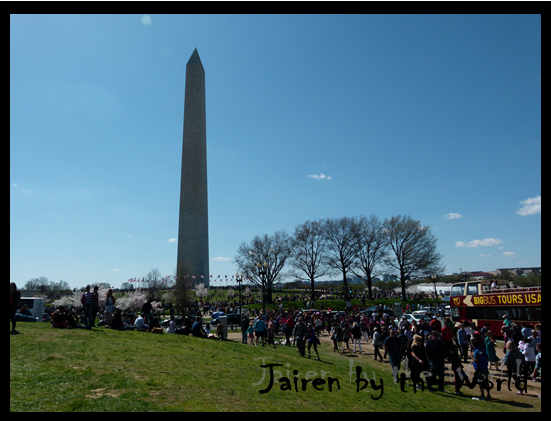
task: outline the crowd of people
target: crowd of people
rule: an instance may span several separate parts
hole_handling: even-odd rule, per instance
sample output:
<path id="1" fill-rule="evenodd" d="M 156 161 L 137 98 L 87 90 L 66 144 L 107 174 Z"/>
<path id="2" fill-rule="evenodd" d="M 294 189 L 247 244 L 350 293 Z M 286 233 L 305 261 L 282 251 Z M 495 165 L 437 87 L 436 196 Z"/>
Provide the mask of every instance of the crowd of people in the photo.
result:
<path id="1" fill-rule="evenodd" d="M 504 323 L 505 344 L 503 361 L 499 359 L 496 352 L 496 340 L 488 324 L 480 327 L 467 321 L 454 323 L 448 316 L 442 321 L 435 316 L 410 323 L 406 317 L 396 318 L 382 311 L 370 313 L 314 312 L 279 312 L 269 311 L 251 319 L 247 316 L 242 316 L 242 344 L 269 346 L 275 347 L 274 338 L 279 335 L 286 337 L 282 342 L 286 346 L 296 346 L 299 355 L 311 357 L 311 347 L 319 360 L 318 346 L 322 335 L 327 335 L 333 343 L 333 352 L 340 354 L 365 352 L 367 343 L 372 346 L 374 360 L 383 361 L 388 358 L 396 382 L 402 365 L 410 375 L 414 387 L 424 389 L 423 374 L 429 390 L 444 390 L 445 362 L 450 363 L 454 378 L 455 394 L 462 394 L 461 388 L 468 379 L 464 370 L 466 364 L 472 363 L 475 383 L 480 387 L 480 399 L 491 399 L 488 383 L 491 369 L 507 371 L 507 384 L 510 391 L 512 378 L 516 383 L 524 376 L 534 381 L 541 376 L 541 325 L 537 324 L 532 328 L 525 324 L 517 325 L 505 318 Z M 520 395 L 525 392 L 521 389 L 516 393 Z"/>
<path id="2" fill-rule="evenodd" d="M 507 385 L 510 390 L 511 380 L 518 382 L 522 375 L 535 381 L 541 374 L 541 325 L 529 326 L 525 323 L 518 325 L 505 316 L 501 333 L 504 337 L 504 357 L 502 361 L 497 357 L 495 335 L 489 328 L 489 323 L 480 327 L 466 321 L 453 323 L 447 316 L 442 323 L 436 316 L 409 323 L 406 317 L 394 318 L 382 307 L 373 312 L 350 311 L 352 312 L 283 310 L 251 311 L 241 317 L 242 344 L 276 348 L 276 339 L 285 346 L 295 346 L 299 355 L 310 358 L 312 349 L 319 361 L 320 336 L 328 336 L 333 346 L 333 352 L 342 355 L 350 352 L 363 354 L 368 344 L 372 346 L 374 360 L 382 361 L 388 358 L 396 382 L 402 365 L 410 375 L 414 387 L 424 388 L 423 374 L 429 390 L 444 390 L 444 362 L 451 363 L 456 394 L 462 394 L 461 389 L 465 378 L 464 365 L 471 361 L 475 370 L 474 380 L 479 384 L 481 394 L 479 399 L 491 399 L 487 384 L 490 369 L 500 370 L 499 363 L 507 372 Z M 139 313 L 123 312 L 115 307 L 116 303 L 112 290 L 107 291 L 105 306 L 99 309 L 97 287 L 92 290 L 88 285 L 81 299 L 82 309 L 47 307 L 52 328 L 77 328 L 92 329 L 95 325 L 117 330 L 162 331 L 160 314 L 152 308 L 151 302 L 146 302 Z M 204 324 L 201 315 L 215 308 L 208 305 L 187 309 L 189 314 L 177 320 L 173 311 L 165 332 L 207 338 L 224 336 L 224 325 L 220 322 L 216 327 L 216 335 L 211 333 L 210 323 Z M 20 298 L 20 293 L 12 282 L 10 286 L 10 319 L 15 332 L 15 315 Z M 226 307 L 215 306 L 217 310 L 234 311 L 231 305 Z M 524 394 L 520 388 L 517 394 Z"/>

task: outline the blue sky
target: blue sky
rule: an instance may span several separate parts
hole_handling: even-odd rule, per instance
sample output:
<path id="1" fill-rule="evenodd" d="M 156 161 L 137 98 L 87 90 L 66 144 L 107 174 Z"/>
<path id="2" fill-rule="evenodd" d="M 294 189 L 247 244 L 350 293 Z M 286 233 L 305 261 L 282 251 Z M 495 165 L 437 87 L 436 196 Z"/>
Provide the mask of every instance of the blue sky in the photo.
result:
<path id="1" fill-rule="evenodd" d="M 157 268 L 165 275 L 173 275 L 176 266 L 185 64 L 196 47 L 206 72 L 207 142 L 211 275 L 232 275 L 237 270 L 232 260 L 240 243 L 284 228 L 289 232 L 307 219 L 374 214 L 383 219 L 403 213 L 433 228 L 448 273 L 541 265 L 541 16 L 537 15 L 415 15 L 298 15 L 208 15 L 10 16 L 10 280 L 22 285 L 30 278 L 43 276 L 78 287 L 95 282 L 121 283 Z"/>

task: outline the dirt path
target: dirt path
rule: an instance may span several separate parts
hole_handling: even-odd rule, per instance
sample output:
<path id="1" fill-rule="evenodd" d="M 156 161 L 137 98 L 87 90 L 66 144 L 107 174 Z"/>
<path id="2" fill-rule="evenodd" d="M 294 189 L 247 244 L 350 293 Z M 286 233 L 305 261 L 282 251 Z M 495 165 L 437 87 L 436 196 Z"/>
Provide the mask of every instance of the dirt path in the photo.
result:
<path id="1" fill-rule="evenodd" d="M 540 404 L 535 402 L 541 394 L 541 383 L 528 380 L 527 390 L 529 394 L 521 396 L 516 395 L 517 390 L 512 383 L 510 392 L 507 387 L 507 378 L 506 371 L 495 370 L 495 368 L 490 370 L 490 375 L 494 384 L 494 388 L 490 391 L 493 401 L 514 401 L 521 404 L 534 405 Z M 366 344 L 362 339 L 362 354 L 353 352 L 353 345 L 350 343 L 350 351 L 346 351 L 341 358 L 356 358 L 355 365 L 359 365 L 364 361 L 376 366 L 383 370 L 391 370 L 390 365 L 387 358 L 382 362 L 374 362 L 374 349 L 370 342 Z M 328 335 L 324 333 L 320 338 L 321 345 L 319 350 L 322 361 L 324 353 L 333 352 L 333 344 Z M 446 362 L 446 382 L 447 390 L 453 390 L 453 377 L 451 377 L 451 365 Z M 471 390 L 464 386 L 460 390 L 468 396 L 478 396 L 479 392 L 478 386 Z M 228 333 L 228 339 L 240 343 L 242 338 L 241 333 Z M 498 342 L 497 353 L 499 359 L 504 357 L 502 342 Z M 470 379 L 474 372 L 471 362 L 468 368 L 465 364 L 465 372 Z M 500 379 L 504 381 L 500 391 L 497 391 L 495 379 Z M 275 340 L 281 339 L 285 339 L 279 335 Z"/>

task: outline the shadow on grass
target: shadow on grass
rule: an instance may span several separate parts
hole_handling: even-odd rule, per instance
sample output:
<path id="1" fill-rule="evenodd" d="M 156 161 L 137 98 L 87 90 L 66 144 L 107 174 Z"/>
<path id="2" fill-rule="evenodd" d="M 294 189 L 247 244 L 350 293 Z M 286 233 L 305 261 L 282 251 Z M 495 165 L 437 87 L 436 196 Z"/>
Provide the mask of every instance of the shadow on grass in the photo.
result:
<path id="1" fill-rule="evenodd" d="M 496 403 L 511 406 L 516 408 L 529 409 L 533 409 L 535 405 L 520 402 L 504 400 L 497 398 L 492 398 L 488 403 Z M 440 397 L 459 400 L 462 401 L 472 401 L 472 396 L 466 395 L 457 395 L 449 393 L 438 393 L 439 398 Z M 537 398 L 537 395 L 525 395 L 528 396 L 532 396 Z"/>

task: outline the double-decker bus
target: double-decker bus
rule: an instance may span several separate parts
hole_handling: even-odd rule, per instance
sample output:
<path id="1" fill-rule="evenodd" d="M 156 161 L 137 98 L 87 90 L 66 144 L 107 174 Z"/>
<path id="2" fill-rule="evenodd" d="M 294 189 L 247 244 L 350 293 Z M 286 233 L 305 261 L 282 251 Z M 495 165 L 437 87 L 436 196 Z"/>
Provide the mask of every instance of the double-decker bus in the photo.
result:
<path id="1" fill-rule="evenodd" d="M 450 296 L 450 307 L 453 320 L 463 321 L 467 320 L 481 327 L 490 322 L 490 329 L 496 337 L 502 337 L 501 328 L 506 315 L 512 322 L 519 323 L 526 322 L 531 325 L 541 322 L 541 286 L 533 287 L 517 287 L 505 281 L 495 281 L 498 288 L 491 288 L 492 280 L 482 280 L 457 283 L 452 285 Z"/>

